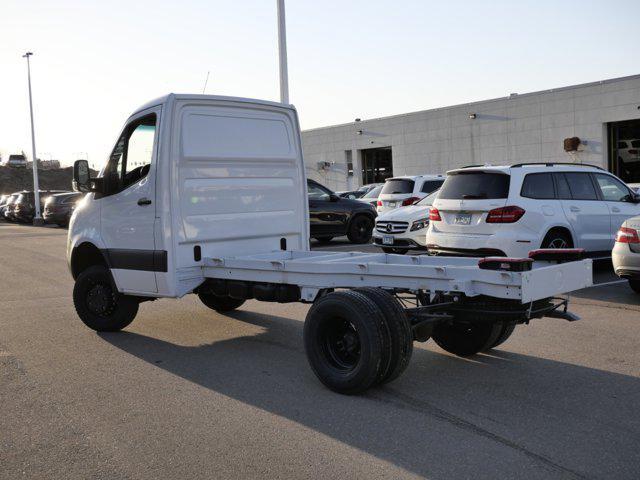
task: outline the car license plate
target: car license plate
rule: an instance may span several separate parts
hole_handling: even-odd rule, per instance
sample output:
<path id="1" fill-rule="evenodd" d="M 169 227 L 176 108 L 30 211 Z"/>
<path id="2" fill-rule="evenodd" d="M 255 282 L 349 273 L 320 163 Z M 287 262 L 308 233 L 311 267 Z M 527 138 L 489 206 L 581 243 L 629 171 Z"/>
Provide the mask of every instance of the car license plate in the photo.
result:
<path id="1" fill-rule="evenodd" d="M 391 208 L 395 208 L 396 206 L 396 202 L 389 202 L 388 201 L 387 206 Z"/>
<path id="2" fill-rule="evenodd" d="M 390 236 L 383 236 L 383 244 L 386 245 L 393 245 L 394 243 L 394 237 Z"/>
<path id="3" fill-rule="evenodd" d="M 454 219 L 454 224 L 461 225 L 470 225 L 471 221 L 471 214 L 457 214 Z"/>

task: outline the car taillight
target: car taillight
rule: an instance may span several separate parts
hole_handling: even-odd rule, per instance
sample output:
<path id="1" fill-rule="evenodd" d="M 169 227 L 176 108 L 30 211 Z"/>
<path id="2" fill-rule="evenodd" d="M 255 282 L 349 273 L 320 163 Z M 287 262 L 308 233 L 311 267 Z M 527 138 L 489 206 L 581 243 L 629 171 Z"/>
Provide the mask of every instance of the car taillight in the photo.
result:
<path id="1" fill-rule="evenodd" d="M 504 206 L 506 207 L 497 208 L 489 211 L 486 220 L 487 223 L 515 223 L 525 214 L 525 210 L 517 206 Z"/>
<path id="2" fill-rule="evenodd" d="M 429 211 L 429 220 L 432 221 L 440 221 L 442 220 L 438 209 L 434 207 L 431 207 Z"/>
<path id="3" fill-rule="evenodd" d="M 378 200 L 377 202 L 377 206 L 382 206 L 383 204 L 381 200 Z"/>
<path id="4" fill-rule="evenodd" d="M 632 155 L 636 155 L 638 154 L 638 150 L 636 149 L 632 149 L 628 150 L 628 153 Z"/>
<path id="5" fill-rule="evenodd" d="M 625 227 L 621 227 L 618 231 L 616 237 L 616 242 L 623 243 L 634 243 L 632 244 L 640 243 L 640 238 L 637 230 L 630 228 Z"/>
<path id="6" fill-rule="evenodd" d="M 407 206 L 412 205 L 422 199 L 419 197 L 411 197 L 404 200 L 403 199 L 402 206 Z"/>

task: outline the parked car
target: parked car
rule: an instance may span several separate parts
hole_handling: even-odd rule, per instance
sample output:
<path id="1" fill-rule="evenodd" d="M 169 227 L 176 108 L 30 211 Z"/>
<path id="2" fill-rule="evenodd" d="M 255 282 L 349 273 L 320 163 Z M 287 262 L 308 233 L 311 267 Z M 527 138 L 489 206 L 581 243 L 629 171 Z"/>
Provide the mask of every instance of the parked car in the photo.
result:
<path id="1" fill-rule="evenodd" d="M 640 194 L 640 183 L 627 183 L 627 186 L 636 193 L 639 194 Z"/>
<path id="2" fill-rule="evenodd" d="M 22 168 L 26 168 L 27 164 L 27 162 L 26 157 L 22 154 L 13 154 L 9 156 L 9 157 L 6 165 L 10 167 Z"/>
<path id="3" fill-rule="evenodd" d="M 74 192 L 70 192 L 66 193 L 60 193 L 52 195 L 46 198 L 44 203 L 43 218 L 46 223 L 52 223 L 61 226 L 67 226 L 77 203 L 82 197 L 82 193 Z"/>
<path id="4" fill-rule="evenodd" d="M 358 199 L 360 201 L 365 202 L 373 206 L 373 207 L 377 207 L 377 201 L 381 191 L 385 184 L 380 184 L 365 194 L 365 195 Z"/>
<path id="5" fill-rule="evenodd" d="M 378 186 L 383 184 L 377 183 L 368 184 L 364 185 L 358 189 L 353 191 L 348 191 L 334 192 L 339 196 L 345 198 L 356 199 L 361 198 L 370 191 Z"/>
<path id="6" fill-rule="evenodd" d="M 398 207 L 412 205 L 434 191 L 439 189 L 443 183 L 445 179 L 442 175 L 421 175 L 419 176 L 407 176 L 395 177 L 387 179 L 381 191 L 377 201 L 377 213 L 381 214 Z"/>
<path id="7" fill-rule="evenodd" d="M 619 276 L 628 280 L 630 286 L 636 293 L 640 294 L 640 216 L 627 219 L 621 226 L 617 233 L 614 247 L 612 251 L 612 261 L 615 273 Z"/>
<path id="8" fill-rule="evenodd" d="M 15 221 L 14 212 L 15 202 L 19 196 L 21 192 L 17 192 L 10 195 L 5 204 L 2 211 L 5 220 L 10 221 Z"/>
<path id="9" fill-rule="evenodd" d="M 24 223 L 31 223 L 35 216 L 35 196 L 33 191 L 26 191 L 20 193 L 14 203 L 13 218 L 17 221 Z M 45 190 L 39 191 L 40 209 L 41 213 L 44 209 L 44 202 L 46 198 L 52 194 L 61 193 L 65 191 L 57 190 Z"/>
<path id="10" fill-rule="evenodd" d="M 402 208 L 393 209 L 377 217 L 373 237 L 373 243 L 381 248 L 386 253 L 404 254 L 411 250 L 427 250 L 426 235 L 426 230 L 429 224 L 429 214 L 430 208 L 438 193 L 436 190 L 420 201 L 413 205 Z"/>
<path id="11" fill-rule="evenodd" d="M 312 180 L 307 180 L 308 197 L 310 216 L 310 236 L 321 242 L 328 242 L 337 236 L 347 235 L 350 242 L 360 244 L 369 242 L 371 238 L 376 215 L 375 208 L 363 202 L 340 197 L 324 186 Z"/>
<path id="12" fill-rule="evenodd" d="M 640 213 L 639 197 L 615 176 L 597 167 L 579 164 L 561 164 L 547 163 L 464 168 L 450 171 L 430 212 L 430 224 L 427 234 L 427 245 L 431 253 L 453 255 L 527 257 L 530 250 L 541 248 L 583 248 L 593 257 L 609 257 L 618 228 L 627 219 Z"/>

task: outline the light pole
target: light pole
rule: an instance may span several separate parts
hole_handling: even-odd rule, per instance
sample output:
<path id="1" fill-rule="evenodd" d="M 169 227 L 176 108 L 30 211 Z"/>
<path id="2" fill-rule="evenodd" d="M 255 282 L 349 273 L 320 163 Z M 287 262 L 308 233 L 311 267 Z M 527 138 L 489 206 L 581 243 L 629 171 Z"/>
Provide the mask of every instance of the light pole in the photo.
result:
<path id="1" fill-rule="evenodd" d="M 31 129 L 32 149 L 33 185 L 34 183 L 34 202 L 35 214 L 33 220 L 33 225 L 43 225 L 43 220 L 41 216 L 40 205 L 39 185 L 38 178 L 38 169 L 36 151 L 35 142 L 34 121 L 33 117 L 32 96 L 30 69 L 30 56 L 34 54 L 31 52 L 26 52 L 22 57 L 27 59 L 28 75 L 29 104 L 30 110 Z"/>
<path id="2" fill-rule="evenodd" d="M 287 57 L 286 36 L 285 5 L 284 0 L 277 0 L 278 32 L 279 60 L 280 90 L 281 103 L 285 104 L 289 104 L 288 77 Z"/>

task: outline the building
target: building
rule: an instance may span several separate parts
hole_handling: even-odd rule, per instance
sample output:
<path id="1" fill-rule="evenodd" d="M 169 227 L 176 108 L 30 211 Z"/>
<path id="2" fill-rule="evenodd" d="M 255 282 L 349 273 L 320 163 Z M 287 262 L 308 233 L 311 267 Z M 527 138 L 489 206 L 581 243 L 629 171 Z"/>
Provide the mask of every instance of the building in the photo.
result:
<path id="1" fill-rule="evenodd" d="M 367 183 L 379 182 L 390 176 L 443 173 L 453 168 L 475 164 L 512 164 L 526 162 L 573 162 L 596 164 L 614 173 L 627 182 L 640 182 L 640 75 L 625 77 L 525 94 L 512 94 L 507 97 L 374 119 L 303 131 L 302 137 L 307 175 L 335 190 L 350 190 Z"/>

